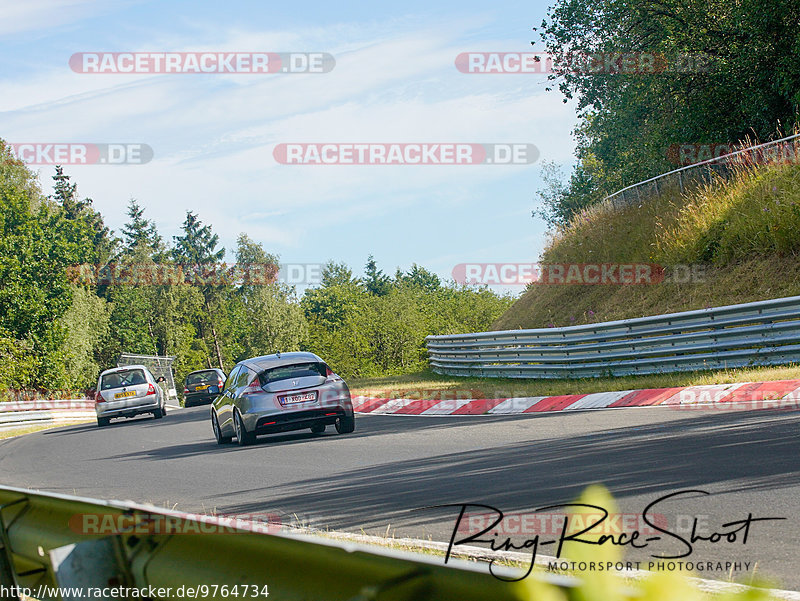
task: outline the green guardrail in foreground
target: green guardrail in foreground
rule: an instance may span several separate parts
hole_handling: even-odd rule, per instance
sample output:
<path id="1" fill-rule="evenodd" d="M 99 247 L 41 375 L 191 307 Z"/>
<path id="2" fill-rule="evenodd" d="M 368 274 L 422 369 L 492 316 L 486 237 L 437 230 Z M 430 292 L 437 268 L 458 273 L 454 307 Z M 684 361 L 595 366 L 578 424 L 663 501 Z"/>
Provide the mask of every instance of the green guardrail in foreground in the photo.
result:
<path id="1" fill-rule="evenodd" d="M 133 588 L 169 589 L 172 598 L 221 599 L 262 598 L 267 591 L 271 600 L 404 600 L 491 601 L 542 599 L 534 593 L 538 586 L 530 578 L 518 583 L 503 582 L 488 573 L 484 565 L 454 560 L 444 566 L 442 559 L 320 540 L 304 535 L 253 532 L 251 526 L 212 517 L 194 516 L 128 502 L 102 501 L 0 486 L 0 571 L 1 595 L 14 598 L 20 588 L 30 589 L 42 601 L 56 600 L 58 593 L 45 587 L 80 587 L 84 590 L 125 587 L 126 593 L 117 598 L 129 598 Z M 571 580 L 554 576 L 542 585 L 552 592 L 554 583 L 569 598 Z M 73 594 L 72 598 L 86 599 L 86 595 Z"/>

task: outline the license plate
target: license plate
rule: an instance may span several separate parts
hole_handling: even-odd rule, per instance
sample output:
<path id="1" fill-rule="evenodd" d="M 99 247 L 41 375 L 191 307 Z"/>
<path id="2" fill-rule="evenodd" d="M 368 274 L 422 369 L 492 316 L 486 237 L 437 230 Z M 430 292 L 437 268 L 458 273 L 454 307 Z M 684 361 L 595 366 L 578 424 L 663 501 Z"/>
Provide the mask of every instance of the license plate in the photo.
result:
<path id="1" fill-rule="evenodd" d="M 292 395 L 288 395 L 280 398 L 283 404 L 289 404 L 307 402 L 316 400 L 317 396 L 316 392 L 305 393 Z"/>
<path id="2" fill-rule="evenodd" d="M 128 392 L 115 393 L 114 398 L 117 399 L 132 397 L 136 395 L 136 391 L 126 391 Z"/>
<path id="3" fill-rule="evenodd" d="M 203 385 L 201 386 L 197 386 L 195 390 L 196 391 L 201 391 L 205 390 L 209 388 L 209 385 Z"/>

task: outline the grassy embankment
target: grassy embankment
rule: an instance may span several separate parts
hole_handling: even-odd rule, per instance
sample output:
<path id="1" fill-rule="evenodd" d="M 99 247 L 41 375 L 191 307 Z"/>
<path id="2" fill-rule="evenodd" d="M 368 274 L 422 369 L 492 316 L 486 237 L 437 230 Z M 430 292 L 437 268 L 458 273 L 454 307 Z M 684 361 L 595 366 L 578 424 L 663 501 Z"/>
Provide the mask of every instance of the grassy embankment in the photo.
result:
<path id="1" fill-rule="evenodd" d="M 553 235 L 541 258 L 541 263 L 653 263 L 665 266 L 668 281 L 650 285 L 534 285 L 495 323 L 493 329 L 542 328 L 601 322 L 769 299 L 800 294 L 800 165 L 786 164 L 739 171 L 732 180 L 703 186 L 683 196 L 677 189 L 668 189 L 622 211 L 593 211 L 576 219 L 568 228 Z M 392 378 L 354 381 L 353 392 L 373 396 L 421 395 L 429 399 L 433 390 L 455 394 L 481 390 L 487 396 L 530 396 L 687 385 L 800 378 L 800 367 L 784 367 L 616 378 L 534 381 L 442 377 L 428 372 Z M 692 266 L 695 276 L 687 278 L 688 270 L 681 266 Z"/>

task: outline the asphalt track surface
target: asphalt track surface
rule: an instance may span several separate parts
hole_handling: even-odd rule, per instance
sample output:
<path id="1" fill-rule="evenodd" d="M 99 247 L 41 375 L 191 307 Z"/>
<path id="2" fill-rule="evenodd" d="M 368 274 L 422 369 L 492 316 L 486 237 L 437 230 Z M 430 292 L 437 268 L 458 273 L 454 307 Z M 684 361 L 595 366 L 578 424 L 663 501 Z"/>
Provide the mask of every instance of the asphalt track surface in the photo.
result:
<path id="1" fill-rule="evenodd" d="M 332 426 L 321 436 L 305 431 L 262 437 L 254 447 L 218 446 L 213 439 L 207 405 L 171 412 L 159 422 L 146 416 L 120 421 L 102 430 L 91 424 L 66 427 L 0 441 L 0 482 L 8 485 L 107 499 L 132 500 L 189 512 L 237 514 L 277 513 L 285 523 L 347 531 L 449 541 L 458 515 L 459 507 L 431 508 L 443 504 L 481 503 L 511 513 L 532 514 L 534 509 L 573 501 L 588 484 L 601 481 L 611 490 L 624 514 L 641 514 L 650 502 L 685 488 L 710 492 L 676 496 L 659 504 L 648 513 L 664 516 L 670 529 L 689 539 L 692 521 L 697 517 L 699 535 L 735 530 L 721 525 L 752 517 L 783 517 L 788 519 L 751 523 L 746 544 L 740 529 L 735 542 L 696 540 L 691 555 L 675 561 L 703 563 L 703 578 L 729 579 L 728 561 L 742 564 L 732 577 L 739 580 L 755 572 L 783 588 L 800 589 L 800 411 L 736 411 L 639 408 L 497 417 L 476 416 L 458 417 L 358 416 L 356 433 L 338 436 Z M 667 534 L 644 549 L 626 550 L 626 557 L 647 568 L 652 555 L 684 554 L 688 546 Z M 512 519 L 503 534 L 519 545 L 534 534 L 513 530 L 519 524 Z M 541 546 L 540 555 L 555 555 L 555 544 Z M 557 539 L 554 525 L 540 540 Z"/>

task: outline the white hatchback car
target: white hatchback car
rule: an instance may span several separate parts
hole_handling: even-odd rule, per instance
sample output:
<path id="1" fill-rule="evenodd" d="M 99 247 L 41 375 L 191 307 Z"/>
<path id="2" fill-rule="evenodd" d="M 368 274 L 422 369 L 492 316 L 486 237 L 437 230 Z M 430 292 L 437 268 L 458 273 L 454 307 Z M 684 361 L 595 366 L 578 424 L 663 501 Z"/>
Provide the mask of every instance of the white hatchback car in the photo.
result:
<path id="1" fill-rule="evenodd" d="M 156 420 L 166 416 L 166 401 L 164 391 L 155 378 L 144 365 L 131 365 L 110 369 L 102 372 L 99 377 L 95 396 L 97 423 L 99 427 L 107 426 L 111 419 L 119 417 L 133 417 L 141 414 L 152 413 Z"/>

